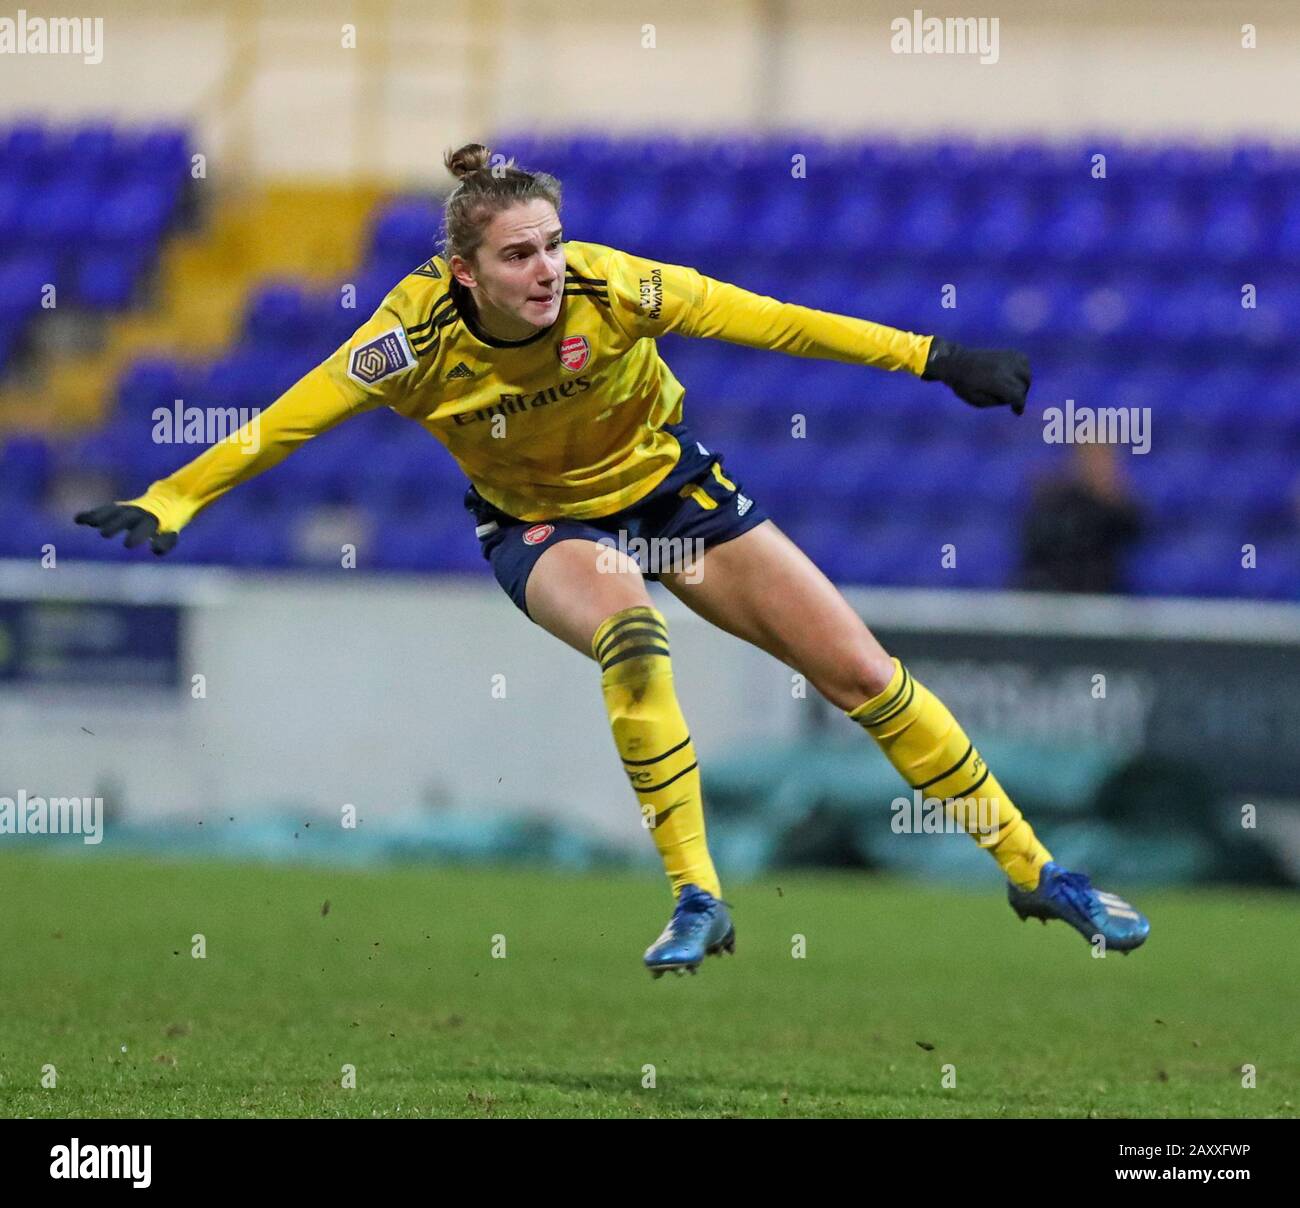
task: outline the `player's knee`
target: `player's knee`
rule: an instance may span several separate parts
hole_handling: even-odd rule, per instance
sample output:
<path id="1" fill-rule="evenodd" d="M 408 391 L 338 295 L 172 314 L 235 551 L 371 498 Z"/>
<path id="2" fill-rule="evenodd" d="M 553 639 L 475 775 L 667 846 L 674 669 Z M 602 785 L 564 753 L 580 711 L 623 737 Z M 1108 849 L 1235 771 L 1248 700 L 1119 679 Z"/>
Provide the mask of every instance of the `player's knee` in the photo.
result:
<path id="1" fill-rule="evenodd" d="M 635 563 L 631 563 L 632 571 L 628 573 L 613 573 L 607 577 L 598 576 L 588 587 L 591 612 L 598 625 L 615 614 L 634 608 L 650 608 L 652 604 L 643 575 Z"/>
<path id="2" fill-rule="evenodd" d="M 859 686 L 867 691 L 869 696 L 878 695 L 885 690 L 893 679 L 895 672 L 894 660 L 881 648 L 871 654 L 868 659 Z"/>
<path id="3" fill-rule="evenodd" d="M 883 692 L 894 676 L 893 660 L 877 645 L 874 650 L 866 650 L 846 659 L 823 677 L 824 682 L 816 683 L 819 692 L 835 706 L 845 711 L 849 711 Z"/>

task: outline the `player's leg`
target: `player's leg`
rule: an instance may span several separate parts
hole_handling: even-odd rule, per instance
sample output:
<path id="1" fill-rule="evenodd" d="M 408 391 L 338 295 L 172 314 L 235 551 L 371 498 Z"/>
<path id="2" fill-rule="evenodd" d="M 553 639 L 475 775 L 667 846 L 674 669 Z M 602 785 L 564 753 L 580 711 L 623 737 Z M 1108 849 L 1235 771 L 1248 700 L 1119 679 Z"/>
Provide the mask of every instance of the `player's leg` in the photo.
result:
<path id="1" fill-rule="evenodd" d="M 963 824 L 978 820 L 977 797 L 996 803 L 998 832 L 979 837 L 1015 885 L 1033 889 L 1041 869 L 1051 858 L 945 706 L 888 654 L 834 585 L 774 523 L 768 521 L 734 539 L 707 549 L 691 583 L 686 574 L 665 575 L 662 581 L 687 604 L 714 623 L 769 652 L 802 674 L 830 701 L 865 729 L 910 785 L 937 799 L 971 800 L 969 808 L 958 806 Z"/>
<path id="2" fill-rule="evenodd" d="M 699 768 L 691 737 L 675 692 L 667 628 L 662 614 L 651 605 L 640 568 L 621 551 L 588 540 L 572 539 L 558 542 L 542 554 L 529 574 L 525 590 L 529 616 L 545 629 L 600 663 L 602 689 L 614 740 L 641 808 L 643 823 L 651 831 L 679 905 L 668 927 L 644 957 L 656 976 L 668 969 L 693 969 L 707 953 L 734 946 L 734 933 L 706 842 Z"/>
<path id="3" fill-rule="evenodd" d="M 910 786 L 949 804 L 947 808 L 997 861 L 1012 883 L 1012 903 L 1023 917 L 1050 909 L 1053 917 L 1068 917 L 1069 902 L 1060 908 L 1039 901 L 1040 877 L 1048 868 L 1042 893 L 1057 892 L 1059 869 L 949 710 L 896 659 L 891 659 L 838 590 L 805 554 L 769 520 L 733 539 L 709 548 L 690 573 L 665 574 L 661 581 L 686 604 L 714 624 L 761 648 L 805 675 L 822 694 L 869 733 Z M 1123 900 L 1081 887 L 1078 878 L 1060 886 L 1059 896 L 1076 900 L 1069 920 L 1080 930 L 1099 929 L 1113 947 L 1136 947 L 1146 936 L 1146 921 Z"/>
<path id="4" fill-rule="evenodd" d="M 598 662 L 601 668 L 601 686 L 614 740 L 640 807 L 643 823 L 650 830 L 662 857 L 675 895 L 692 883 L 720 898 L 720 884 L 706 845 L 699 771 L 692 740 L 675 691 L 668 632 L 662 614 L 652 606 L 640 568 L 621 551 L 590 540 L 572 539 L 557 542 L 540 554 L 527 579 L 526 600 L 530 617 L 549 632 Z"/>

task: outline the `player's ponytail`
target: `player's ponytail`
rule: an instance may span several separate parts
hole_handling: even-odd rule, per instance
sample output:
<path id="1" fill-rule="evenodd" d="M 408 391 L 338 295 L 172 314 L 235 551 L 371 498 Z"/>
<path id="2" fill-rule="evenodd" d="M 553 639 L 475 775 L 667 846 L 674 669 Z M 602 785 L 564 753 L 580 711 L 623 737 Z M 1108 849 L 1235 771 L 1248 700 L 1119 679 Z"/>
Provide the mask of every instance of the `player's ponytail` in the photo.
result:
<path id="1" fill-rule="evenodd" d="M 471 143 L 444 154 L 444 166 L 459 181 L 443 205 L 445 234 L 442 243 L 444 257 L 458 256 L 471 261 L 482 241 L 484 229 L 495 214 L 516 204 L 536 199 L 548 200 L 559 213 L 562 189 L 558 180 L 546 173 L 525 171 L 515 166 L 513 160 L 492 153 L 488 147 L 478 143 Z"/>

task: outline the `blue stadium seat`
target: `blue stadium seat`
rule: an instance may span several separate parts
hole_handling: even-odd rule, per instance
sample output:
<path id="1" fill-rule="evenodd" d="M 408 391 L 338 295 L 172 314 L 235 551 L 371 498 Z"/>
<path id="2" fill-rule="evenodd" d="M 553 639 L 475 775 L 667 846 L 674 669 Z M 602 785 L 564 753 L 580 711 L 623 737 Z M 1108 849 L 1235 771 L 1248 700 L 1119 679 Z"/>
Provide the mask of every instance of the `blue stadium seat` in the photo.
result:
<path id="1" fill-rule="evenodd" d="M 23 212 L 27 193 L 21 181 L 14 177 L 0 177 L 0 253 L 17 244 L 22 237 L 24 216 Z"/>
<path id="2" fill-rule="evenodd" d="M 434 242 L 440 226 L 441 213 L 432 200 L 421 198 L 401 198 L 388 203 L 378 214 L 371 231 L 370 255 L 375 257 L 400 258 L 406 266 L 403 272 L 410 272 L 434 253 Z"/>
<path id="3" fill-rule="evenodd" d="M 41 309 L 42 291 L 48 285 L 57 283 L 57 263 L 53 256 L 35 253 L 26 253 L 21 255 L 6 258 L 0 262 L 0 324 L 9 326 L 16 331 L 21 329 L 22 322 Z"/>
<path id="4" fill-rule="evenodd" d="M 76 175 L 53 179 L 29 191 L 24 206 L 23 234 L 30 244 L 53 251 L 90 240 L 97 207 L 97 196 L 92 183 Z"/>
<path id="5" fill-rule="evenodd" d="M 83 255 L 76 271 L 73 290 L 74 299 L 77 304 L 94 310 L 117 311 L 128 309 L 135 301 L 145 268 L 143 258 L 138 252 L 129 250 L 124 252 L 104 251 L 90 251 Z"/>
<path id="6" fill-rule="evenodd" d="M 1224 185 L 1208 201 L 1204 219 L 1199 229 L 1200 239 L 1195 253 L 1206 262 L 1226 265 L 1257 261 L 1265 245 L 1264 219 L 1260 206 L 1252 193 L 1235 185 Z"/>
<path id="7" fill-rule="evenodd" d="M 191 158 L 188 133 L 182 128 L 170 125 L 161 125 L 129 135 L 123 139 L 118 152 L 118 168 L 122 175 L 136 178 L 175 181 L 188 177 L 191 169 Z"/>
<path id="8" fill-rule="evenodd" d="M 181 363 L 169 358 L 159 356 L 141 358 L 132 362 L 118 380 L 116 392 L 116 408 L 119 415 L 149 415 L 156 406 L 171 406 L 176 399 L 184 399 L 189 393 L 193 377 Z"/>
<path id="9" fill-rule="evenodd" d="M 47 128 L 38 122 L 20 122 L 9 127 L 0 138 L 0 169 L 6 179 L 26 181 L 39 180 L 53 170 L 57 162 L 54 140 Z"/>
<path id="10" fill-rule="evenodd" d="M 90 122 L 73 130 L 67 139 L 65 153 L 67 162 L 76 163 L 79 172 L 90 178 L 105 179 L 115 173 L 119 165 L 117 130 L 109 122 Z"/>
<path id="11" fill-rule="evenodd" d="M 131 247 L 151 251 L 155 250 L 171 219 L 176 201 L 176 187 L 164 181 L 139 181 L 116 185 L 98 197 L 92 230 L 94 240 L 115 247 Z"/>

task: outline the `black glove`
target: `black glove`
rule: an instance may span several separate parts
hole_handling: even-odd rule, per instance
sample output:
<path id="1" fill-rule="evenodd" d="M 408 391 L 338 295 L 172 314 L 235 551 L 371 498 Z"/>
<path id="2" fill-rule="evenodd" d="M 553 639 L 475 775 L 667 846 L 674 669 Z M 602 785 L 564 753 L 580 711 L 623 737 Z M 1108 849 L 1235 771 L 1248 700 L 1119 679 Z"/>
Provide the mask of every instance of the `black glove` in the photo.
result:
<path id="1" fill-rule="evenodd" d="M 1022 414 L 1031 380 L 1028 358 L 1024 354 L 1010 350 L 990 349 L 969 349 L 936 336 L 933 340 L 922 379 L 943 381 L 966 403 L 979 408 L 1009 405 L 1016 416 Z"/>
<path id="2" fill-rule="evenodd" d="M 97 528 L 103 537 L 108 538 L 126 530 L 127 534 L 125 544 L 127 548 L 133 548 L 147 541 L 155 555 L 164 555 L 176 545 L 179 536 L 175 531 L 158 532 L 159 519 L 152 513 L 138 506 L 110 503 L 76 514 L 74 522 Z"/>

